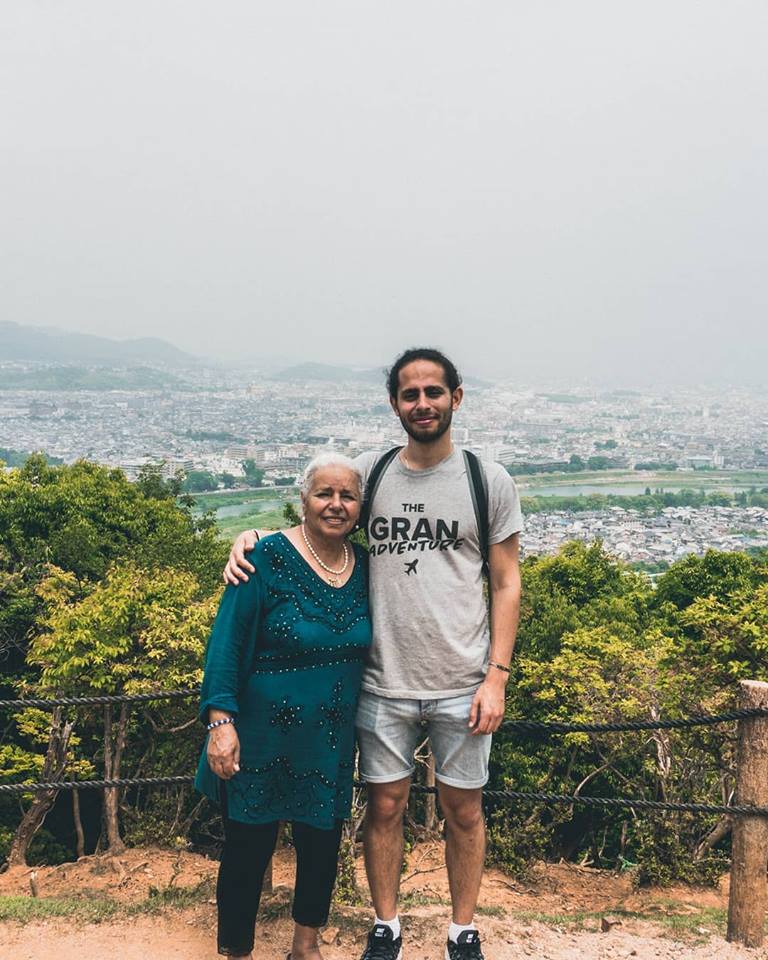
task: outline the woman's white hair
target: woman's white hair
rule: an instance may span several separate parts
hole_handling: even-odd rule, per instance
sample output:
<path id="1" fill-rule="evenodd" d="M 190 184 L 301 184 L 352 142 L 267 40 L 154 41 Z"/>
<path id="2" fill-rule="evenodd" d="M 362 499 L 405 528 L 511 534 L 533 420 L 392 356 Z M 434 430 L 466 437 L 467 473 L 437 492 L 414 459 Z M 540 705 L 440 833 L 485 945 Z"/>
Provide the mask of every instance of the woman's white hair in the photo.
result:
<path id="1" fill-rule="evenodd" d="M 318 470 L 327 467 L 341 467 L 352 472 L 357 479 L 361 502 L 364 494 L 364 483 L 361 471 L 352 459 L 342 454 L 333 452 L 327 452 L 315 456 L 305 468 L 299 489 L 302 497 L 306 497 L 310 490 L 315 475 Z"/>

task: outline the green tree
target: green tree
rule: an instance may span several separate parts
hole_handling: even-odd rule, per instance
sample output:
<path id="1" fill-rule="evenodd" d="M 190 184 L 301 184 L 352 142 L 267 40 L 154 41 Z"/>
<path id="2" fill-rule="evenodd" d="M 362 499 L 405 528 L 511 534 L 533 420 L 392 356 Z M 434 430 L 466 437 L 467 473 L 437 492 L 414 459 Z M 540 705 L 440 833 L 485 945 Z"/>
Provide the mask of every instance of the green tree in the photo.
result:
<path id="1" fill-rule="evenodd" d="M 182 486 L 184 491 L 188 493 L 196 493 L 214 490 L 218 489 L 218 479 L 214 474 L 207 471 L 190 470 L 186 475 Z"/>
<path id="2" fill-rule="evenodd" d="M 182 493 L 184 478 L 184 472 L 179 470 L 169 477 L 165 475 L 165 460 L 158 463 L 148 463 L 141 468 L 135 483 L 137 489 L 147 498 L 159 500 L 176 500 Z"/>
<path id="3" fill-rule="evenodd" d="M 248 486 L 257 488 L 262 486 L 264 474 L 264 470 L 257 468 L 254 459 L 247 459 L 242 461 L 242 465 Z"/>
<path id="4" fill-rule="evenodd" d="M 293 504 L 287 501 L 283 508 L 283 517 L 290 526 L 296 526 L 301 523 L 301 519 Z"/>
<path id="5" fill-rule="evenodd" d="M 130 484 L 123 473 L 82 461 L 70 466 L 50 467 L 41 456 L 33 456 L 19 469 L 0 474 L 0 616 L 0 648 L 12 653 L 4 668 L 9 672 L 20 669 L 25 645 L 34 628 L 40 605 L 35 589 L 50 563 L 73 574 L 83 588 L 103 577 L 111 563 L 124 556 L 145 567 L 169 566 L 192 573 L 211 589 L 217 585 L 226 550 L 217 539 L 215 526 L 210 517 L 195 517 L 187 506 L 175 503 L 172 488 L 162 484 L 153 469 L 138 484 Z"/>
<path id="6" fill-rule="evenodd" d="M 659 604 L 649 583 L 606 554 L 598 542 L 589 546 L 573 543 L 552 558 L 527 558 L 523 564 L 523 599 L 519 643 L 507 705 L 507 716 L 546 721 L 619 721 L 706 713 L 733 706 L 735 677 L 765 675 L 768 595 L 761 583 L 747 591 L 724 591 L 721 598 L 694 598 L 682 611 L 667 599 Z M 731 731 L 718 727 L 704 730 L 621 734 L 573 734 L 530 742 L 504 728 L 495 736 L 490 785 L 539 792 L 635 796 L 653 799 L 718 801 L 733 789 L 733 748 Z M 525 869 L 524 857 L 579 857 L 599 866 L 616 866 L 628 861 L 639 863 L 637 879 L 662 882 L 678 879 L 710 880 L 723 866 L 718 846 L 727 841 L 728 823 L 715 817 L 695 818 L 680 814 L 634 820 L 619 812 L 566 811 L 537 806 L 530 810 L 508 809 L 490 815 L 489 846 L 491 858 L 516 870 Z M 730 564 L 711 556 L 708 572 L 730 570 L 734 583 L 763 576 L 764 562 L 741 557 Z"/>
<path id="7" fill-rule="evenodd" d="M 204 648 L 218 599 L 216 595 L 207 595 L 193 575 L 168 569 L 150 571 L 126 562 L 115 567 L 83 597 L 73 575 L 54 569 L 39 588 L 48 608 L 44 631 L 33 638 L 27 660 L 41 671 L 34 691 L 39 695 L 131 694 L 196 686 L 200 682 Z M 103 778 L 119 779 L 129 733 L 130 705 L 123 703 L 115 721 L 111 704 L 103 708 Z M 105 817 L 108 845 L 113 852 L 123 848 L 118 821 L 118 789 L 105 789 Z"/>
<path id="8" fill-rule="evenodd" d="M 15 742 L 0 746 L 0 780 L 11 782 L 35 781 L 54 782 L 68 776 L 90 777 L 93 773 L 93 767 L 89 760 L 78 756 L 80 739 L 74 732 L 74 723 L 65 718 L 63 708 L 57 706 L 50 715 L 36 709 L 25 710 L 15 715 L 14 722 L 16 729 Z M 10 866 L 26 865 L 30 846 L 55 800 L 58 791 L 52 789 L 22 797 L 23 815 L 17 829 L 9 838 L 7 861 Z M 79 810 L 75 805 L 75 826 L 79 827 Z"/>
<path id="9" fill-rule="evenodd" d="M 88 597 L 113 565 L 129 557 L 131 563 L 148 571 L 169 570 L 178 575 L 188 575 L 199 585 L 204 597 L 216 592 L 227 548 L 217 539 L 212 519 L 195 517 L 188 508 L 174 499 L 175 489 L 162 481 L 157 471 L 150 470 L 134 485 L 121 472 L 82 462 L 70 466 L 50 467 L 41 456 L 33 456 L 19 469 L 0 473 L 0 689 L 5 696 L 37 690 L 41 666 L 25 657 L 29 645 L 47 626 L 46 592 L 57 577 L 68 588 L 67 605 L 74 605 Z M 72 745 L 82 738 L 84 757 L 96 749 L 89 739 L 94 728 L 91 717 L 83 714 L 69 735 L 52 714 L 48 728 L 35 735 L 15 724 L 6 730 L 5 759 L 0 762 L 0 775 L 9 777 L 36 770 L 49 761 L 50 781 L 62 778 L 61 770 L 70 771 L 75 760 Z M 0 822 L 17 824 L 18 807 L 5 801 L 0 802 Z M 28 803 L 22 826 L 36 825 Z M 146 734 L 150 744 L 157 738 L 147 723 Z M 82 688 L 72 678 L 70 690 L 78 693 Z M 174 717 L 176 710 L 169 707 L 164 713 Z M 176 756 L 168 756 L 167 764 L 176 762 Z M 40 809 L 43 818 L 50 804 Z"/>
<path id="10" fill-rule="evenodd" d="M 712 597 L 724 601 L 738 593 L 756 586 L 764 576 L 758 564 L 742 553 L 726 553 L 710 550 L 702 557 L 690 555 L 674 564 L 658 581 L 654 600 L 657 608 L 666 603 L 673 605 L 677 610 L 684 610 L 698 598 Z"/>
<path id="11" fill-rule="evenodd" d="M 714 696 L 724 691 L 731 697 L 735 681 L 742 679 L 768 680 L 768 578 L 761 583 L 718 598 L 712 593 L 697 597 L 685 608 L 680 619 L 685 631 L 677 645 L 678 670 L 684 663 L 708 664 L 708 671 L 698 679 L 697 694 Z"/>

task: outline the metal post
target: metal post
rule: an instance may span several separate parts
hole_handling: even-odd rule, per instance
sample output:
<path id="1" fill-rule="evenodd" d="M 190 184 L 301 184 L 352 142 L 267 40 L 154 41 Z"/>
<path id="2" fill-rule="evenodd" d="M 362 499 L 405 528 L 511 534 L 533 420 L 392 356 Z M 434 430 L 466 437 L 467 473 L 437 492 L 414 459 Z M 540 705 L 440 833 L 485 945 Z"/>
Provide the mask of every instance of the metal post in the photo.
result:
<path id="1" fill-rule="evenodd" d="M 749 947 L 759 947 L 763 944 L 766 909 L 768 902 L 768 818 L 756 816 L 735 816 L 732 834 L 732 858 L 727 940 L 742 943 Z M 738 730 L 736 805 L 768 806 L 768 718 L 758 717 L 739 721 Z M 768 683 L 755 681 L 741 681 L 740 707 L 744 709 L 768 708 Z"/>

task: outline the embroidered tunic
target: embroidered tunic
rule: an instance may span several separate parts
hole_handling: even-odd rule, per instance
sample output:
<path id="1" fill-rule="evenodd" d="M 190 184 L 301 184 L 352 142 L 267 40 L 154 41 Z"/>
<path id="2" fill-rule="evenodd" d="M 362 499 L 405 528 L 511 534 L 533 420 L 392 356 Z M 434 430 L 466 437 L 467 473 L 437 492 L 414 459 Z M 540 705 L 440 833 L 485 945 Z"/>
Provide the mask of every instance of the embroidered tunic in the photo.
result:
<path id="1" fill-rule="evenodd" d="M 355 712 L 364 662 L 370 641 L 367 587 L 367 554 L 354 544 L 356 563 L 350 579 L 340 588 L 333 588 L 317 575 L 282 533 L 260 540 L 248 558 L 256 569 L 247 582 L 225 590 L 208 644 L 201 696 L 201 717 L 206 720 L 209 707 L 235 714 L 240 747 L 240 771 L 226 783 L 228 817 L 245 823 L 263 823 L 278 820 L 294 820 L 329 830 L 337 819 L 349 817 L 352 791 Z M 222 782 L 210 769 L 204 748 L 196 779 L 197 790 L 219 802 Z"/>

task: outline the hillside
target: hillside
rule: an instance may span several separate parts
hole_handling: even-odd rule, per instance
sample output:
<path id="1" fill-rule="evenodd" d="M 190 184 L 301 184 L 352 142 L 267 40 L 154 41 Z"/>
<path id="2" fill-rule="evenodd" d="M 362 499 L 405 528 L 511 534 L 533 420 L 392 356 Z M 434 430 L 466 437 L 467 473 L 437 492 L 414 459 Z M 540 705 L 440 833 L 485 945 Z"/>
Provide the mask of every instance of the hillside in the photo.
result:
<path id="1" fill-rule="evenodd" d="M 25 368 L 3 369 L 0 378 L 0 390 L 78 391 L 123 390 L 132 391 L 178 389 L 191 389 L 182 379 L 167 371 L 145 366 L 110 367 L 102 366 L 88 368 L 76 365 L 48 365 L 36 364 Z"/>
<path id="2" fill-rule="evenodd" d="M 199 363 L 198 359 L 160 338 L 145 338 L 118 340 L 87 334 L 75 333 L 52 327 L 37 327 L 27 326 L 3 320 L 0 324 L 0 362 L 26 362 L 30 361 L 87 364 L 120 364 L 147 363 L 174 366 L 187 366 Z"/>

